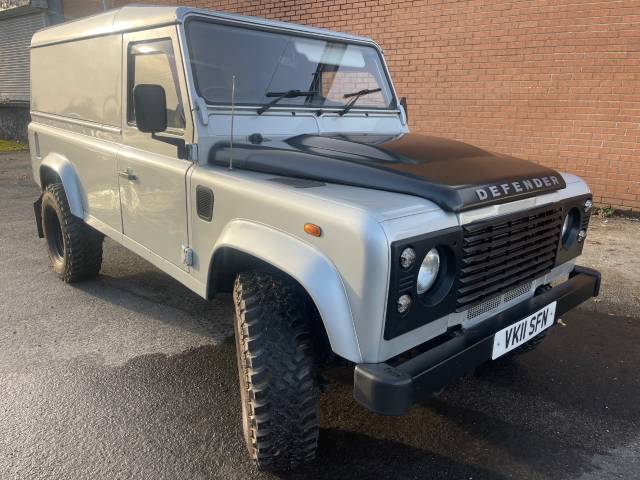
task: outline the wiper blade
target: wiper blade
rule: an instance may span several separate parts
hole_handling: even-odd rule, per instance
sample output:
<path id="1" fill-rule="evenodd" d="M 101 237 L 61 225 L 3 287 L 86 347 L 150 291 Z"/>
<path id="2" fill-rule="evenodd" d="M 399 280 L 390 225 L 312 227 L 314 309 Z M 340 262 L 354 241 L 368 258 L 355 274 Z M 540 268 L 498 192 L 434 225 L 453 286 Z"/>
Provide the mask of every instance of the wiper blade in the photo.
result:
<path id="1" fill-rule="evenodd" d="M 343 95 L 343 98 L 352 98 L 345 107 L 339 114 L 341 116 L 345 115 L 349 111 L 353 108 L 356 102 L 363 96 L 374 93 L 380 92 L 383 89 L 379 88 L 374 89 L 365 89 L 355 92 L 348 93 Z"/>
<path id="2" fill-rule="evenodd" d="M 317 94 L 319 92 L 313 91 L 303 91 L 296 89 L 294 90 L 290 90 L 283 92 L 267 92 L 265 95 L 268 97 L 276 97 L 272 101 L 264 105 L 257 110 L 259 116 L 283 99 L 286 98 L 307 97 L 312 96 Z"/>

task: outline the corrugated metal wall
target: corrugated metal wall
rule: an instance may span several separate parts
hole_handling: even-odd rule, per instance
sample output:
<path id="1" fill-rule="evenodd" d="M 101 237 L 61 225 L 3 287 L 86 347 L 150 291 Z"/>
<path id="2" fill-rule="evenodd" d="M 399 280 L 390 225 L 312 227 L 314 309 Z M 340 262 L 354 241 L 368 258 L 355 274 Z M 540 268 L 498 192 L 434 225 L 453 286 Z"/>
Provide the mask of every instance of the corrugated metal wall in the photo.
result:
<path id="1" fill-rule="evenodd" d="M 34 33 L 45 26 L 46 18 L 44 12 L 0 19 L 0 103 L 16 103 L 29 101 L 29 47 L 31 38 Z"/>

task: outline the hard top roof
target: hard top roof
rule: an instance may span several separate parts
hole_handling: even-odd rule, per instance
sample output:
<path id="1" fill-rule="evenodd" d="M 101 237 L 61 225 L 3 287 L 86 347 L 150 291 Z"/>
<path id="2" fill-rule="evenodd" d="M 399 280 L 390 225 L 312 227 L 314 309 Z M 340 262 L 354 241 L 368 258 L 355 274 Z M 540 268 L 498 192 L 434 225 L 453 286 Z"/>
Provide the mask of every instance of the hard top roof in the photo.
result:
<path id="1" fill-rule="evenodd" d="M 225 21 L 238 22 L 247 25 L 267 27 L 276 27 L 307 34 L 326 36 L 349 41 L 372 42 L 369 38 L 340 33 L 329 30 L 241 15 L 187 7 L 175 7 L 132 4 L 116 9 L 49 27 L 35 33 L 31 41 L 31 47 L 38 47 L 50 44 L 65 42 L 91 37 L 138 30 L 183 22 L 186 16 L 194 14 Z"/>

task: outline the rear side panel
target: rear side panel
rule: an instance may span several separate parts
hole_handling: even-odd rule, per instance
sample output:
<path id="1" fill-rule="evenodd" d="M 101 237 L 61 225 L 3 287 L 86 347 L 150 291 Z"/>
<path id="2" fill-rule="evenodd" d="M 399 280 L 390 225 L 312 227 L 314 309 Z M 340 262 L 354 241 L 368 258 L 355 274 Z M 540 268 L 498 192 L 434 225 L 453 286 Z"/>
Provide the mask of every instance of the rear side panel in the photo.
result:
<path id="1" fill-rule="evenodd" d="M 66 189 L 77 189 L 80 200 L 83 220 L 99 225 L 103 225 L 116 232 L 121 232 L 120 208 L 116 172 L 116 156 L 121 140 L 121 35 L 114 35 L 38 47 L 31 50 L 32 85 L 32 122 L 29 127 L 29 137 L 35 180 L 41 184 L 40 177 L 41 166 L 49 168 L 61 176 L 58 170 L 62 165 L 75 173 L 76 185 L 65 185 Z"/>
<path id="2" fill-rule="evenodd" d="M 65 185 L 65 190 L 77 190 L 80 201 L 80 216 L 91 224 L 94 219 L 116 231 L 121 233 L 120 205 L 116 178 L 116 157 L 119 146 L 118 140 L 119 134 L 107 131 L 98 126 L 83 126 L 71 123 L 63 118 L 46 117 L 34 114 L 29 129 L 29 137 L 34 178 L 40 184 L 40 167 L 51 168 L 62 178 L 59 166 L 63 164 L 70 166 L 77 183 L 73 186 Z"/>
<path id="3" fill-rule="evenodd" d="M 121 97 L 121 53 L 122 35 L 113 35 L 32 48 L 31 53 L 31 76 L 32 88 L 31 109 L 36 112 L 52 114 L 114 127 L 120 127 Z"/>

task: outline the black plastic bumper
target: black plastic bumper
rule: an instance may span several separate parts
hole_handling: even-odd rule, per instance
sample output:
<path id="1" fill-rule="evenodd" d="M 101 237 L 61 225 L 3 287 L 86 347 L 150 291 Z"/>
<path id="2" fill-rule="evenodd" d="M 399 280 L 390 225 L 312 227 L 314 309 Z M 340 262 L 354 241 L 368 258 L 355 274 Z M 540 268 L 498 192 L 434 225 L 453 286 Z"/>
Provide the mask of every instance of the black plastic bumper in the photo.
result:
<path id="1" fill-rule="evenodd" d="M 572 272 L 568 281 L 535 296 L 484 321 L 475 327 L 463 331 L 458 335 L 402 363 L 392 366 L 386 363 L 370 364 L 360 364 L 355 367 L 354 378 L 354 398 L 365 407 L 375 412 L 388 415 L 401 415 L 407 412 L 414 403 L 423 399 L 440 390 L 453 378 L 463 375 L 491 358 L 495 333 L 556 301 L 556 318 L 590 298 L 598 295 L 601 281 L 600 273 L 594 270 L 577 266 Z"/>

